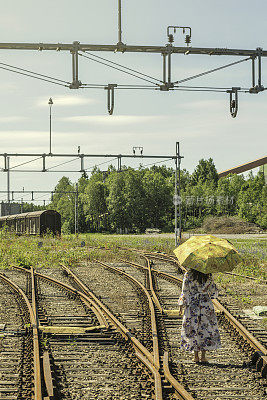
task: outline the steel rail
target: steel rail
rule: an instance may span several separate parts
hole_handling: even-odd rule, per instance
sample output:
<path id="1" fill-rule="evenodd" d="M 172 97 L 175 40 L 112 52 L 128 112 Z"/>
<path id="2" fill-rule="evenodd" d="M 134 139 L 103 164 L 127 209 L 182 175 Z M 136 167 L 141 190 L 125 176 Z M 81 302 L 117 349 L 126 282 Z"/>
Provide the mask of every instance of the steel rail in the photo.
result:
<path id="1" fill-rule="evenodd" d="M 169 370 L 168 361 L 168 352 L 165 352 L 163 362 L 163 372 L 165 377 L 175 390 L 179 400 L 194 400 L 192 396 L 185 389 L 171 374 Z M 154 286 L 152 276 L 152 270 L 148 259 L 147 258 L 148 265 L 147 267 L 134 263 L 122 260 L 126 263 L 143 270 L 149 273 L 150 289 L 155 304 L 159 309 L 161 313 L 163 313 L 163 309 L 160 304 L 153 287 Z M 155 310 L 149 294 L 142 284 L 130 275 L 126 273 L 115 267 L 111 267 L 112 270 L 114 270 L 120 274 L 125 276 L 135 282 L 137 282 L 140 287 L 143 287 L 143 289 L 149 297 L 149 303 L 153 307 L 155 315 Z M 155 384 L 156 388 L 159 387 L 159 381 L 157 382 L 158 375 L 155 376 Z M 98 261 L 100 264 L 105 265 L 104 263 Z"/>
<path id="2" fill-rule="evenodd" d="M 163 368 L 164 374 L 166 378 L 176 391 L 178 395 L 178 399 L 181 400 L 194 400 L 190 393 L 188 393 L 180 383 L 174 378 L 170 372 L 169 367 L 169 354 L 166 350 L 164 353 L 163 360 Z"/>
<path id="3" fill-rule="evenodd" d="M 144 255 L 149 256 L 151 258 L 153 258 L 161 260 L 167 262 L 171 262 L 177 264 L 180 269 L 184 272 L 187 272 L 186 268 L 179 264 L 175 258 L 171 256 L 163 254 L 164 253 L 157 254 L 146 252 L 145 251 Z"/>
<path id="4" fill-rule="evenodd" d="M 162 394 L 162 390 L 161 379 L 159 372 L 159 352 L 158 355 L 158 361 L 153 352 L 153 356 L 132 334 L 128 331 L 127 335 L 133 344 L 135 349 L 136 355 L 140 360 L 152 373 L 154 377 L 155 385 L 155 396 L 156 400 L 163 400 Z M 88 288 L 70 269 L 64 266 L 65 271 L 71 275 L 71 276 L 80 287 L 83 290 L 87 293 L 90 292 Z M 113 270 L 120 274 L 125 275 L 140 286 L 146 290 L 141 283 L 137 281 L 129 275 L 124 273 L 120 270 L 114 267 L 109 266 L 99 261 L 96 261 L 101 265 L 105 267 Z M 118 321 L 120 326 L 120 330 L 124 332 L 128 330 Z M 108 313 L 112 318 L 115 321 L 116 318 L 109 312 L 103 304 L 103 307 Z M 153 351 L 154 349 L 154 340 L 158 337 L 153 335 Z M 149 299 L 150 297 L 148 293 Z"/>
<path id="5" fill-rule="evenodd" d="M 7 43 L 0 43 L 0 50 L 26 50 L 49 51 L 100 51 L 121 52 L 152 53 L 167 54 L 169 53 L 190 55 L 188 54 L 211 55 L 245 56 L 257 56 L 259 50 L 255 49 L 235 49 L 221 48 L 181 47 L 173 46 L 169 44 L 164 46 L 134 45 L 127 45 L 119 43 L 114 45 L 99 44 L 88 44 L 76 42 L 72 43 L 19 43 L 5 42 Z M 262 49 L 261 54 L 262 57 L 267 57 L 267 51 Z"/>
<path id="6" fill-rule="evenodd" d="M 37 273 L 39 272 L 34 272 L 35 276 L 36 276 L 55 284 L 66 290 L 70 292 L 74 295 L 79 295 L 84 302 L 89 306 L 95 314 L 101 326 L 105 325 L 107 329 L 109 326 L 102 312 L 100 307 L 91 299 L 87 296 L 84 296 L 84 294 L 78 291 L 72 287 L 68 285 L 56 280 L 44 275 Z M 22 267 L 14 266 L 11 267 L 27 274 L 31 273 L 30 271 Z"/>
<path id="7" fill-rule="evenodd" d="M 144 354 L 147 359 L 153 364 L 153 359 L 152 355 L 133 335 L 107 308 L 88 288 L 87 286 L 83 284 L 69 268 L 65 266 L 61 265 L 62 267 L 87 294 L 87 295 L 71 286 L 50 277 L 39 273 L 35 271 L 35 276 L 36 276 L 53 284 L 55 284 L 62 288 L 71 292 L 74 296 L 79 296 L 86 302 L 91 305 L 92 303 L 92 311 L 95 309 L 101 314 L 107 328 L 108 328 L 107 322 L 105 320 L 106 317 L 112 324 L 122 335 L 126 340 L 130 340 L 135 348 L 140 352 Z M 25 273 L 30 273 L 30 271 L 23 268 L 24 267 L 13 266 L 13 268 Z"/>
<path id="8" fill-rule="evenodd" d="M 153 363 L 157 370 L 159 370 L 160 366 L 159 348 L 157 328 L 155 311 L 153 302 L 149 293 L 145 287 L 140 282 L 130 275 L 124 272 L 120 269 L 109 265 L 100 261 L 96 260 L 99 264 L 126 277 L 127 279 L 131 280 L 134 284 L 138 286 L 145 295 L 147 299 L 149 305 L 151 324 L 151 328 L 153 347 Z"/>
<path id="9" fill-rule="evenodd" d="M 162 383 L 159 371 L 154 364 L 154 359 L 152 355 L 131 333 L 103 304 L 94 294 L 90 292 L 88 288 L 68 267 L 61 265 L 61 266 L 74 280 L 84 292 L 92 296 L 93 300 L 83 293 L 66 284 L 54 279 L 36 272 L 35 271 L 35 276 L 57 285 L 72 292 L 74 295 L 78 295 L 90 304 L 95 304 L 96 308 L 108 318 L 115 327 L 123 336 L 126 340 L 130 340 L 135 350 L 136 355 L 144 365 L 146 365 L 153 374 L 155 383 L 155 396 L 156 400 L 162 400 Z M 192 396 L 188 393 L 170 373 L 165 375 L 166 370 L 166 364 L 163 368 L 164 375 L 167 380 L 174 388 L 179 399 L 184 400 L 193 400 Z M 30 273 L 30 271 L 21 267 L 13 266 L 13 268 L 25 273 Z M 149 268 L 139 265 L 133 265 L 137 267 L 142 267 L 145 271 Z M 122 274 L 122 271 L 116 268 L 118 273 Z M 151 301 L 153 307 L 152 299 Z"/>
<path id="10" fill-rule="evenodd" d="M 217 299 L 213 299 L 212 301 L 215 307 L 218 311 L 222 312 L 224 316 L 234 328 L 243 338 L 251 347 L 263 354 L 263 356 L 267 363 L 267 348 L 260 343 L 255 336 L 250 333 L 244 326 L 244 325 L 237 320 Z M 177 283 L 181 285 L 184 279 L 179 278 L 167 273 L 151 268 L 151 273 L 155 274 L 162 277 L 164 279 Z M 138 268 L 142 267 L 141 265 L 126 261 L 124 262 L 129 264 Z M 167 257 L 167 259 L 171 258 L 171 262 L 176 262 L 180 268 L 180 266 L 176 260 L 172 260 L 172 257 Z M 158 257 L 152 253 L 153 259 Z M 161 260 L 163 255 L 162 253 L 160 258 Z M 147 267 L 143 267 L 144 269 Z M 164 310 L 163 313 L 164 315 Z"/>
<path id="11" fill-rule="evenodd" d="M 54 388 L 51 368 L 49 356 L 49 352 L 47 350 L 43 352 L 42 356 L 43 372 L 43 376 L 48 396 L 49 400 L 54 398 Z M 31 267 L 31 277 L 32 299 L 32 306 L 37 332 L 39 332 L 39 321 L 37 303 L 37 292 L 36 287 L 35 272 L 32 266 Z M 46 398 L 43 399 L 46 400 Z"/>
<path id="12" fill-rule="evenodd" d="M 163 314 L 163 309 L 156 294 L 154 290 L 154 285 L 151 268 L 150 261 L 146 256 L 144 256 L 145 260 L 146 260 L 148 273 L 149 279 L 149 288 L 151 292 L 153 300 L 160 313 Z"/>
<path id="13" fill-rule="evenodd" d="M 41 375 L 40 358 L 39 339 L 37 326 L 35 317 L 33 309 L 28 299 L 23 291 L 14 283 L 4 275 L 0 274 L 0 278 L 14 289 L 23 299 L 27 307 L 29 313 L 31 325 L 32 325 L 33 343 L 34 357 L 33 355 L 34 381 L 34 400 L 43 400 L 42 394 L 41 383 Z"/>
<path id="14" fill-rule="evenodd" d="M 162 389 L 161 378 L 160 374 L 158 370 L 155 366 L 148 358 L 144 353 L 137 349 L 136 351 L 136 355 L 147 367 L 151 371 L 154 376 L 155 386 L 155 393 L 156 399 L 162 399 Z M 187 392 L 184 388 L 171 374 L 165 360 L 163 364 L 163 369 L 164 375 L 168 382 L 172 385 L 175 390 L 179 400 L 193 400 L 192 396 Z M 134 278 L 115 267 L 107 266 L 108 265 L 97 260 L 97 262 L 106 267 L 110 267 L 109 269 L 113 270 L 121 275 L 127 276 L 125 277 L 130 279 L 136 283 L 137 282 L 140 287 L 142 286 L 146 290 L 143 285 Z M 68 268 L 64 266 L 64 268 L 73 278 L 78 285 L 86 292 L 88 292 L 87 286 L 83 284 L 77 276 Z M 145 269 L 143 270 L 148 271 L 148 268 L 140 265 L 128 262 L 138 268 Z M 154 305 L 151 300 L 150 300 L 150 304 Z M 151 299 L 149 293 L 147 293 L 149 297 Z M 168 361 L 168 354 L 167 356 L 167 363 Z"/>
<path id="15" fill-rule="evenodd" d="M 246 341 L 257 351 L 258 351 L 262 352 L 264 356 L 267 356 L 267 348 L 260 343 L 243 325 L 243 324 L 238 321 L 217 299 L 213 299 L 212 301 L 216 309 L 222 312 L 226 318 L 231 324 Z M 160 276 L 165 279 L 167 279 L 174 282 L 175 283 L 181 284 L 183 280 L 170 274 L 159 271 L 152 269 L 152 272 Z"/>
<path id="16" fill-rule="evenodd" d="M 170 255 L 163 253 L 157 253 L 149 252 L 139 249 L 135 249 L 119 247 L 122 249 L 128 250 L 135 251 L 142 254 L 142 256 L 148 256 L 151 258 L 153 258 L 167 262 L 171 262 L 177 264 L 179 268 L 185 272 L 187 271 L 186 268 L 179 264 L 176 258 Z M 256 280 L 260 282 L 261 283 L 266 284 L 267 282 L 266 280 L 259 278 L 253 277 L 246 275 L 237 274 L 232 272 L 221 272 L 224 274 L 236 276 L 252 280 Z M 121 261 L 126 262 L 125 259 Z M 135 267 L 137 265 L 131 264 Z M 128 262 L 126 263 L 131 263 L 127 261 Z M 140 267 L 142 267 L 141 264 Z"/>

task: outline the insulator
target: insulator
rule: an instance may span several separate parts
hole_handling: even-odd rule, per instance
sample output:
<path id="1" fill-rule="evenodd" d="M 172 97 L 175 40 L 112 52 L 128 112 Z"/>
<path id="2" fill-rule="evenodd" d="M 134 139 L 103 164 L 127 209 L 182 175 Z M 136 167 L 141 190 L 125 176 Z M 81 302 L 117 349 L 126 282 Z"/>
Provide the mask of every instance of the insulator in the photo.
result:
<path id="1" fill-rule="evenodd" d="M 174 37 L 173 34 L 169 34 L 168 36 L 170 44 L 171 43 L 175 42 L 174 41 Z"/>
<path id="2" fill-rule="evenodd" d="M 188 44 L 192 43 L 191 42 L 191 36 L 190 35 L 186 35 L 185 39 L 185 43 Z"/>

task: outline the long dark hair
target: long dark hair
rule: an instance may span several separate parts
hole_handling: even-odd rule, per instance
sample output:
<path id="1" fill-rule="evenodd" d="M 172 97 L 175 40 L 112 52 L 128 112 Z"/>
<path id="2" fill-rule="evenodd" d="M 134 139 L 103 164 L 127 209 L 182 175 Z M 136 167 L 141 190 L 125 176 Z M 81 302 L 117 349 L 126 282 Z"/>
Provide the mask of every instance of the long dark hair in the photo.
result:
<path id="1" fill-rule="evenodd" d="M 209 272 L 209 274 L 205 274 L 197 270 L 193 269 L 191 269 L 191 273 L 192 273 L 193 280 L 197 280 L 198 282 L 198 283 L 202 284 L 206 283 L 207 279 L 212 276 L 211 275 Z"/>

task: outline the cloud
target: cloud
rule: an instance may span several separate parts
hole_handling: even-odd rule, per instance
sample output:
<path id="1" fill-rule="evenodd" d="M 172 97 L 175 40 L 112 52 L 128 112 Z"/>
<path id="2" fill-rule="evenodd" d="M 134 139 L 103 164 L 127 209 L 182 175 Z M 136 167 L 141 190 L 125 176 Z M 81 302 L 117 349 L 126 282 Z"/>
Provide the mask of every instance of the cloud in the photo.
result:
<path id="1" fill-rule="evenodd" d="M 128 115 L 116 115 L 112 116 L 104 115 L 93 115 L 91 116 L 77 116 L 62 118 L 61 121 L 80 123 L 90 123 L 110 125 L 124 125 L 136 123 L 140 124 L 147 122 L 163 120 L 168 118 L 168 116 L 164 116 L 152 115 L 148 116 Z"/>
<path id="2" fill-rule="evenodd" d="M 79 96 L 80 97 L 76 96 L 67 95 L 65 96 L 53 96 L 53 102 L 56 107 L 65 106 L 77 106 L 91 104 L 98 102 L 96 100 Z M 37 103 L 38 108 L 39 107 L 47 107 L 48 105 L 48 99 L 46 98 L 40 98 Z"/>
<path id="3" fill-rule="evenodd" d="M 28 119 L 27 117 L 19 116 L 8 116 L 4 117 L 0 117 L 0 123 L 13 122 L 23 121 Z"/>

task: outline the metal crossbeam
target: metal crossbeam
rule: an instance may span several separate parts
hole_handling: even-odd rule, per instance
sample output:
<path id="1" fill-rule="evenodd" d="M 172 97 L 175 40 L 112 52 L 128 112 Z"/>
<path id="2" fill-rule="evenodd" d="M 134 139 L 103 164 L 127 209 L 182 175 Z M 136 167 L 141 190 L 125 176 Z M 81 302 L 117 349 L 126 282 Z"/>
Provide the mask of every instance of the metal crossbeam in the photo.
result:
<path id="1" fill-rule="evenodd" d="M 141 155 L 135 154 L 137 155 L 129 154 L 73 154 L 67 153 L 69 154 L 55 153 L 51 154 L 41 153 L 0 153 L 0 157 L 46 157 L 50 158 L 61 157 L 75 157 L 79 158 L 86 157 L 91 158 L 89 157 L 100 158 L 110 158 L 108 157 L 115 158 L 153 158 L 158 159 L 169 158 L 176 159 L 177 155 Z"/>
<path id="2" fill-rule="evenodd" d="M 135 159 L 157 159 L 165 161 L 168 160 L 175 160 L 182 159 L 184 156 L 172 155 L 155 155 L 133 154 L 71 154 L 53 153 L 49 154 L 43 153 L 1 153 L 0 157 L 3 157 L 4 161 L 3 168 L 0 168 L 0 171 L 9 173 L 11 172 L 65 172 L 80 172 L 78 173 L 88 172 L 88 168 L 84 168 L 84 158 L 105 158 L 112 159 L 107 161 L 103 163 L 110 162 L 117 160 L 118 162 L 118 171 L 121 171 L 121 160 L 126 158 Z M 72 170 L 51 170 L 51 168 L 55 168 L 63 164 L 47 167 L 46 163 L 47 159 L 56 159 L 57 157 L 62 158 L 71 158 L 71 160 L 66 162 L 67 163 L 71 161 L 80 161 L 80 168 Z M 11 157 L 33 157 L 33 159 L 26 162 L 20 164 L 16 166 L 10 167 L 10 161 Z M 43 167 L 39 169 L 35 168 L 30 170 L 28 169 L 16 169 L 16 168 L 36 161 L 40 161 Z"/>
<path id="3" fill-rule="evenodd" d="M 183 54 L 190 55 L 188 54 L 203 55 L 216 55 L 239 56 L 254 56 L 258 54 L 258 49 L 244 49 L 212 48 L 192 47 L 181 47 L 173 46 L 169 44 L 165 46 L 132 45 L 128 45 L 120 43 L 112 45 L 83 44 L 76 41 L 73 43 L 0 43 L 0 50 L 26 50 L 49 51 L 86 51 L 119 52 L 152 53 L 167 54 L 170 52 L 174 54 Z M 261 57 L 267 57 L 267 51 L 262 49 Z"/>
<path id="4" fill-rule="evenodd" d="M 70 51 L 72 58 L 72 82 L 65 81 L 4 63 L 0 63 L 0 68 L 15 73 L 27 76 L 72 89 L 78 89 L 82 88 L 93 89 L 103 89 L 107 90 L 107 106 L 109 115 L 113 115 L 115 100 L 115 89 L 138 89 L 167 91 L 172 90 L 209 91 L 225 92 L 230 94 L 230 112 L 232 117 L 235 118 L 238 110 L 238 92 L 252 93 L 256 94 L 266 90 L 262 84 L 261 61 L 261 57 L 267 57 L 267 52 L 259 47 L 255 49 L 201 48 L 203 47 L 191 47 L 192 31 L 191 27 L 187 26 L 168 26 L 167 31 L 168 43 L 164 46 L 132 45 L 126 45 L 122 40 L 122 0 L 118 0 L 118 40 L 117 44 L 88 44 L 77 41 L 70 43 L 0 43 L 0 50 L 13 50 L 60 51 Z M 185 88 L 179 86 L 180 83 L 200 77 L 251 59 L 252 61 L 252 86 L 248 89 L 244 89 L 240 87 L 224 88 L 195 87 Z M 197 55 L 209 55 L 246 57 L 246 59 L 242 60 L 220 67 L 177 81 L 173 81 L 172 76 L 172 54 Z M 96 62 L 124 73 L 151 84 L 153 86 L 127 85 L 121 85 L 114 83 L 106 85 L 93 83 L 83 83 L 79 78 L 79 55 L 91 61 Z M 93 52 L 134 53 L 144 53 L 161 54 L 163 62 L 163 81 L 148 75 L 91 53 Z M 187 46 L 178 47 L 173 45 L 175 32 L 180 31 L 185 35 L 185 42 Z M 258 77 L 256 77 L 255 69 L 255 60 L 258 59 Z M 256 78 L 258 82 L 256 85 Z"/>

